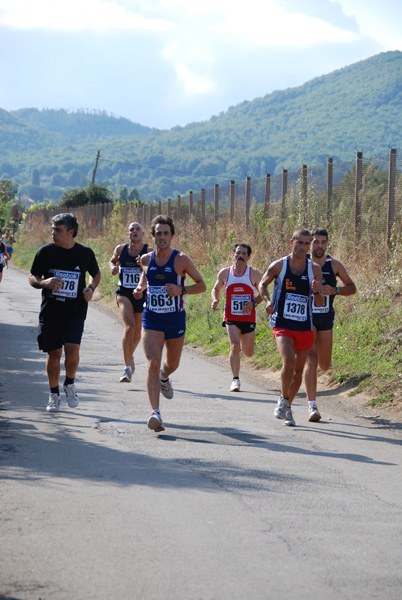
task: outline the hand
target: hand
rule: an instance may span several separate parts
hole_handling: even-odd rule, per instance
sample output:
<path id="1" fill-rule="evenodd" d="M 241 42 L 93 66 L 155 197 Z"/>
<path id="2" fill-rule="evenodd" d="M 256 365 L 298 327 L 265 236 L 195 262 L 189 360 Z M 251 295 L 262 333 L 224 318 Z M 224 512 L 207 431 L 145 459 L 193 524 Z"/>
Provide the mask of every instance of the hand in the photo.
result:
<path id="1" fill-rule="evenodd" d="M 142 289 L 137 287 L 133 291 L 133 295 L 135 299 L 139 300 L 141 299 L 143 294 L 143 290 Z"/>
<path id="2" fill-rule="evenodd" d="M 83 296 L 86 302 L 88 302 L 92 299 L 94 291 L 93 290 L 91 287 L 85 287 L 83 290 Z"/>
<path id="3" fill-rule="evenodd" d="M 212 300 L 211 306 L 212 310 L 217 311 L 218 309 L 219 300 L 214 300 L 213 302 Z"/>
<path id="4" fill-rule="evenodd" d="M 111 270 L 111 274 L 114 276 L 115 275 L 119 272 L 119 265 L 117 264 L 115 264 Z"/>
<path id="5" fill-rule="evenodd" d="M 63 288 L 63 279 L 59 277 L 53 277 L 42 281 L 42 287 L 48 289 L 57 291 Z"/>
<path id="6" fill-rule="evenodd" d="M 322 294 L 326 296 L 333 295 L 336 293 L 336 289 L 331 286 L 327 285 L 323 285 L 321 289 Z"/>
<path id="7" fill-rule="evenodd" d="M 253 301 L 250 301 L 245 304 L 244 304 L 242 309 L 242 313 L 246 314 L 251 313 L 254 307 L 254 305 Z"/>
<path id="8" fill-rule="evenodd" d="M 171 283 L 172 284 L 167 284 L 164 286 L 169 296 L 178 296 L 182 294 L 182 287 Z"/>
<path id="9" fill-rule="evenodd" d="M 265 310 L 268 315 L 271 315 L 273 312 L 273 305 L 272 301 L 268 301 L 266 305 Z"/>
<path id="10" fill-rule="evenodd" d="M 314 294 L 319 292 L 320 291 L 320 287 L 321 285 L 319 281 L 314 278 L 312 282 L 311 289 Z"/>
<path id="11" fill-rule="evenodd" d="M 138 255 L 135 259 L 138 266 L 142 268 L 141 269 L 143 268 L 142 261 L 142 256 L 140 255 Z"/>

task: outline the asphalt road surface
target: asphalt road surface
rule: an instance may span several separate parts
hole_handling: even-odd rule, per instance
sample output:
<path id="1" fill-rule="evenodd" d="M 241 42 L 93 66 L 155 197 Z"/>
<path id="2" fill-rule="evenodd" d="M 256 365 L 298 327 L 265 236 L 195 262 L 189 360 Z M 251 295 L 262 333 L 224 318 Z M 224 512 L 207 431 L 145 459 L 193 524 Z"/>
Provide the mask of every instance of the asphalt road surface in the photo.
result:
<path id="1" fill-rule="evenodd" d="M 76 381 L 80 399 L 78 409 L 69 409 L 64 401 L 59 414 L 45 413 L 48 392 L 44 356 L 36 347 L 36 327 L 41 293 L 28 286 L 26 273 L 9 268 L 0 285 L 0 457 L 1 485 L 0 598 L 24 600 L 153 600 L 366 599 L 399 600 L 402 596 L 402 453 L 400 432 L 377 428 L 368 420 L 348 419 L 325 410 L 320 423 L 308 423 L 305 398 L 295 399 L 296 428 L 288 428 L 272 416 L 279 389 L 269 389 L 251 374 L 242 374 L 242 392 L 229 394 L 229 368 L 186 351 L 172 380 L 175 392 L 173 400 L 162 399 L 161 409 L 166 429 L 161 435 L 151 432 L 145 424 L 150 413 L 145 387 L 146 364 L 141 349 L 136 354 L 136 371 L 132 384 L 122 384 L 121 324 L 118 316 L 103 309 L 96 300 L 91 303 L 81 350 L 81 361 Z"/>

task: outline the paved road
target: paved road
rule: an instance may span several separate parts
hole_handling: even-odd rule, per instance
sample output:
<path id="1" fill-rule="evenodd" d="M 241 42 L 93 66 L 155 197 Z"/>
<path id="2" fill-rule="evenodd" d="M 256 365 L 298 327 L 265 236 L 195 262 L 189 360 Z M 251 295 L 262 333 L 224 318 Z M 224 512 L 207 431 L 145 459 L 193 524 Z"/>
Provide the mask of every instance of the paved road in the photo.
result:
<path id="1" fill-rule="evenodd" d="M 77 382 L 81 404 L 73 411 L 66 406 L 56 415 L 46 413 L 47 388 L 43 355 L 36 349 L 36 323 L 41 293 L 28 287 L 26 275 L 14 269 L 7 270 L 0 286 L 0 368 L 1 570 L 0 597 L 22 600 L 151 600 L 336 599 L 398 599 L 402 597 L 402 454 L 400 433 L 377 429 L 367 421 L 348 421 L 325 411 L 321 423 L 307 423 L 303 398 L 296 403 L 297 428 L 285 428 L 272 414 L 278 391 L 265 389 L 251 376 L 242 378 L 242 393 L 228 393 L 229 373 L 218 364 L 186 352 L 173 381 L 176 396 L 170 401 L 163 399 L 162 412 L 167 430 L 158 436 L 147 429 L 146 420 L 150 413 L 144 388 L 145 360 L 138 352 L 135 380 L 127 385 L 118 383 L 122 368 L 120 344 L 122 329 L 117 316 L 98 309 L 95 300 L 90 307 Z"/>

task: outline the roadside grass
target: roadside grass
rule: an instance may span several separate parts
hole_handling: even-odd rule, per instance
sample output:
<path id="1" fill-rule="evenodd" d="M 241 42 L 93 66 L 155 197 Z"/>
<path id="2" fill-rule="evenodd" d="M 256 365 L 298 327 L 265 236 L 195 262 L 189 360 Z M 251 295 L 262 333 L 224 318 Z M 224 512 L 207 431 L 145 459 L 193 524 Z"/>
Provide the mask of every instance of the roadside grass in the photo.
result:
<path id="1" fill-rule="evenodd" d="M 374 406 L 402 401 L 402 297 L 400 293 L 402 285 L 402 249 L 397 244 L 391 256 L 381 254 L 368 256 L 333 251 L 344 263 L 356 284 L 358 292 L 355 296 L 338 298 L 335 302 L 336 312 L 332 361 L 330 372 L 331 379 L 336 385 L 351 384 L 350 396 L 363 392 L 372 397 L 370 404 Z M 187 319 L 186 344 L 202 347 L 209 356 L 228 355 L 230 348 L 227 334 L 222 326 L 224 296 L 222 292 L 218 311 L 212 311 L 210 294 L 219 270 L 231 263 L 233 241 L 241 240 L 256 246 L 255 239 L 264 240 L 264 252 L 259 244 L 257 252 L 253 253 L 251 264 L 263 272 L 272 260 L 286 253 L 277 238 L 270 236 L 263 222 L 254 230 L 247 232 L 242 224 L 223 224 L 203 234 L 198 223 L 194 222 L 177 232 L 174 245 L 189 254 L 205 279 L 207 290 L 205 294 L 186 297 Z M 103 234 L 93 238 L 78 235 L 77 241 L 92 247 L 97 257 L 102 274 L 99 290 L 103 301 L 110 303 L 114 302 L 117 277 L 112 277 L 108 263 L 116 245 L 126 241 L 126 227 L 117 208 L 108 222 Z M 281 369 L 281 362 L 263 305 L 259 305 L 254 358 L 247 360 L 257 368 Z M 20 242 L 16 244 L 13 260 L 18 266 L 29 271 L 35 253 L 40 246 L 51 241 L 49 224 L 33 235 L 21 231 Z"/>

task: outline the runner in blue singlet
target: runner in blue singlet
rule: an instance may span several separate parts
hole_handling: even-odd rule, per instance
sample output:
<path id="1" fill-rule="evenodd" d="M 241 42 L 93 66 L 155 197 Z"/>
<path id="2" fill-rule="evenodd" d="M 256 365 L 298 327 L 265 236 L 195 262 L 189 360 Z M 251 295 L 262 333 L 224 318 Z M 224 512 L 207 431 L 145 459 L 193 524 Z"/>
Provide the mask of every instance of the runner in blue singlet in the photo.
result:
<path id="1" fill-rule="evenodd" d="M 147 379 L 147 391 L 152 410 L 152 414 L 148 420 L 148 427 L 156 432 L 164 430 L 163 424 L 159 408 L 160 392 L 167 398 L 173 398 L 173 390 L 169 377 L 178 367 L 183 347 L 185 330 L 185 295 L 202 293 L 207 289 L 202 277 L 189 256 L 171 247 L 171 242 L 175 232 L 172 218 L 160 215 L 152 221 L 151 230 L 156 250 L 143 256 L 141 262 L 144 271 L 134 293 L 134 298 L 140 298 L 146 288 L 147 290 L 146 307 L 143 312 L 142 321 L 143 332 L 142 337 L 144 351 L 148 362 Z M 189 286 L 184 284 L 187 274 L 195 283 Z M 161 370 L 162 352 L 165 347 L 166 353 L 165 359 Z"/>

